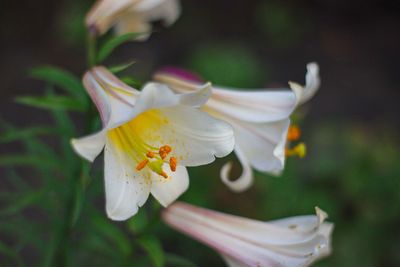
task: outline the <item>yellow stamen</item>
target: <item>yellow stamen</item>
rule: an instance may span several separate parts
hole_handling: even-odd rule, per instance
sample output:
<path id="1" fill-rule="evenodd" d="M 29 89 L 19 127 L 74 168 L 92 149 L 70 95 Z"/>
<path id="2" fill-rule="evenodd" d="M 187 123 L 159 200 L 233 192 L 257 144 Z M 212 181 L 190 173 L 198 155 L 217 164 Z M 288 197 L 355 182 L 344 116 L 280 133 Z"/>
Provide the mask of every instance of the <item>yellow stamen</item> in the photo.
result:
<path id="1" fill-rule="evenodd" d="M 161 137 L 157 134 L 164 124 L 169 122 L 161 115 L 159 111 L 153 110 L 142 113 L 131 121 L 124 124 L 112 130 L 108 134 L 108 136 L 115 146 L 126 154 L 136 165 L 136 170 L 140 171 L 147 167 L 153 172 L 165 178 L 169 177 L 163 170 L 163 164 L 169 164 L 172 171 L 176 169 L 176 158 L 172 159 L 168 158 L 173 150 L 171 146 L 165 144 L 161 146 L 155 146 L 154 143 L 158 143 L 160 142 Z M 153 143 L 147 142 L 151 140 Z"/>
<path id="2" fill-rule="evenodd" d="M 294 148 L 290 149 L 287 148 L 285 152 L 286 156 L 297 156 L 301 158 L 304 158 L 306 154 L 306 145 L 303 143 L 298 143 Z"/>
<path id="3" fill-rule="evenodd" d="M 171 171 L 174 172 L 176 171 L 177 163 L 177 159 L 175 157 L 171 157 L 169 163 Z"/>
<path id="4" fill-rule="evenodd" d="M 299 139 L 301 135 L 301 131 L 299 127 L 295 125 L 291 125 L 288 130 L 287 139 L 289 141 L 295 141 Z"/>
<path id="5" fill-rule="evenodd" d="M 141 170 L 147 165 L 149 161 L 148 159 L 145 159 L 139 163 L 136 167 L 136 170 L 140 171 Z"/>

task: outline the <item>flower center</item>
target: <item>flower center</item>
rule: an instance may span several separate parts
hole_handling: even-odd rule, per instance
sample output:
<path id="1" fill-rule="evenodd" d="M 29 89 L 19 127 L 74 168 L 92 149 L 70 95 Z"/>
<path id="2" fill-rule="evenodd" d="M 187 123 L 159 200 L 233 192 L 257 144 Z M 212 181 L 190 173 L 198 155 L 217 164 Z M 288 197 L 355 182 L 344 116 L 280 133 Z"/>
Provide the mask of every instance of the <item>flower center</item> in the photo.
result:
<path id="1" fill-rule="evenodd" d="M 168 164 L 172 172 L 175 172 L 177 167 L 177 159 L 175 156 L 171 156 L 173 150 L 171 146 L 167 144 L 162 145 L 158 147 L 154 145 L 161 137 L 155 133 L 168 121 L 159 116 L 158 111 L 153 110 L 142 113 L 134 119 L 110 131 L 108 135 L 117 147 L 129 156 L 135 163 L 135 168 L 138 172 L 148 167 L 152 171 L 165 178 L 169 178 L 167 174 L 163 169 L 163 164 Z M 153 140 L 153 145 L 146 142 L 143 137 L 146 137 L 146 140 Z"/>

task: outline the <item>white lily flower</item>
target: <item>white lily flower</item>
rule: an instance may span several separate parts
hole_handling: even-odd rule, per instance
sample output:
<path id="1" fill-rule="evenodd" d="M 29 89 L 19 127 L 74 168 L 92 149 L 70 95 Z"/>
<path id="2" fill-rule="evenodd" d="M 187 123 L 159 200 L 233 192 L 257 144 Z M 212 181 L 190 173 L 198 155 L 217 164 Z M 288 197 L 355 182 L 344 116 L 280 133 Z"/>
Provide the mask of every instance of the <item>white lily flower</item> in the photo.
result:
<path id="1" fill-rule="evenodd" d="M 331 234 L 333 230 L 333 223 L 324 222 L 328 214 L 316 207 L 316 215 L 300 216 L 266 222 L 226 214 L 202 208 L 179 202 L 176 202 L 163 211 L 162 215 L 163 221 L 176 230 L 181 232 L 216 250 L 230 267 L 301 267 L 308 266 L 315 261 L 330 254 L 331 250 Z"/>
<path id="2" fill-rule="evenodd" d="M 95 67 L 84 75 L 83 82 L 86 89 L 97 107 L 103 123 L 103 129 L 97 133 L 81 138 L 72 140 L 72 145 L 76 152 L 87 160 L 92 161 L 104 150 L 104 167 L 106 199 L 106 208 L 108 216 L 115 220 L 124 220 L 134 215 L 140 206 L 144 204 L 150 193 L 164 206 L 169 205 L 188 188 L 188 174 L 184 166 L 196 166 L 210 163 L 217 157 L 224 157 L 233 150 L 234 144 L 233 131 L 230 125 L 214 118 L 197 108 L 204 104 L 210 95 L 210 84 L 203 85 L 194 92 L 185 94 L 175 94 L 165 85 L 157 83 L 147 83 L 141 92 L 126 85 L 103 67 Z"/>
<path id="3" fill-rule="evenodd" d="M 239 192 L 244 191 L 252 185 L 253 181 L 252 167 L 259 171 L 276 175 L 280 174 L 284 167 L 288 130 L 290 123 L 289 117 L 297 106 L 310 99 L 320 87 L 319 68 L 315 62 L 307 64 L 306 85 L 302 86 L 296 83 L 289 82 L 291 88 L 275 89 L 243 90 L 213 86 L 212 96 L 203 109 L 215 117 L 227 121 L 233 126 L 235 134 L 235 152 L 243 168 L 242 174 L 238 179 L 233 181 L 229 179 L 232 163 L 227 163 L 221 170 L 222 181 L 234 191 Z M 155 80 L 167 84 L 174 90 L 178 92 L 193 92 L 199 84 L 199 78 L 183 70 L 170 68 L 157 72 L 154 76 Z M 302 155 L 304 152 L 304 146 L 300 146 L 292 153 Z"/>
<path id="4" fill-rule="evenodd" d="M 109 29 L 114 26 L 118 34 L 132 32 L 145 33 L 136 38 L 139 40 L 145 40 L 150 34 L 152 21 L 161 20 L 168 26 L 174 23 L 178 18 L 180 14 L 180 5 L 179 0 L 98 0 L 86 16 L 86 25 L 90 30 L 103 35 Z"/>

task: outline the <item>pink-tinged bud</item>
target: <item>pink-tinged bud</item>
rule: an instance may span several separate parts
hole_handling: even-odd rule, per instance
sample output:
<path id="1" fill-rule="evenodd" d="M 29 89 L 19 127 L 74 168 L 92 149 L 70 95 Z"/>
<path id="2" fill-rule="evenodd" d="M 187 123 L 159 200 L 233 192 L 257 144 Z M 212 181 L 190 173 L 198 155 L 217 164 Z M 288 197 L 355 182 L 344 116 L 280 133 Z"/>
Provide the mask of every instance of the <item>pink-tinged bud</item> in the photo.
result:
<path id="1" fill-rule="evenodd" d="M 299 216 L 267 222 L 258 221 L 209 210 L 180 202 L 176 202 L 163 211 L 162 216 L 164 222 L 176 230 L 181 232 L 216 250 L 224 259 L 229 266 L 280 267 L 295 267 L 308 266 L 315 261 L 330 254 L 331 248 L 331 235 L 333 228 L 333 224 L 324 221 L 328 214 L 316 207 L 316 215 Z"/>

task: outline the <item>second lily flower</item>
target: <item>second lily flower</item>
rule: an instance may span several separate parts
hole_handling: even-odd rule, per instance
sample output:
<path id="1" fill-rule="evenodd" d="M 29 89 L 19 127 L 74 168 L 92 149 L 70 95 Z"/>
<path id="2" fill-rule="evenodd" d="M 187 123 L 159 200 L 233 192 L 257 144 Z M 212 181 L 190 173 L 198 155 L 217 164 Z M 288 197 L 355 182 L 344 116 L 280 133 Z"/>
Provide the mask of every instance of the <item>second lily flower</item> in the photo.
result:
<path id="1" fill-rule="evenodd" d="M 93 161 L 100 153 L 104 149 L 106 204 L 107 213 L 110 218 L 116 220 L 124 220 L 135 214 L 140 206 L 144 204 L 150 193 L 164 206 L 167 206 L 188 188 L 188 174 L 184 166 L 196 166 L 210 163 L 217 157 L 225 156 L 233 150 L 234 144 L 233 131 L 231 126 L 206 114 L 198 109 L 207 101 L 211 93 L 210 84 L 202 85 L 194 92 L 183 94 L 175 94 L 165 85 L 157 83 L 148 83 L 141 92 L 124 84 L 103 67 L 95 67 L 85 74 L 83 80 L 86 89 L 97 107 L 103 123 L 103 129 L 98 133 L 71 141 L 76 152 L 89 161 Z"/>
<path id="2" fill-rule="evenodd" d="M 227 163 L 221 170 L 221 180 L 233 190 L 238 192 L 243 191 L 250 187 L 253 182 L 253 175 L 251 167 L 259 171 L 277 175 L 283 170 L 285 161 L 285 152 L 290 121 L 289 117 L 297 106 L 309 100 L 316 92 L 320 86 L 319 68 L 316 63 L 307 64 L 306 85 L 302 86 L 296 83 L 290 82 L 290 88 L 278 90 L 274 89 L 248 90 L 231 89 L 213 86 L 211 99 L 204 105 L 204 110 L 213 116 L 228 122 L 233 126 L 235 134 L 235 152 L 243 168 L 242 174 L 237 180 L 231 181 L 229 175 L 231 168 L 231 163 Z M 199 79 L 192 74 L 180 69 L 171 68 L 158 71 L 154 76 L 154 80 L 165 83 L 178 92 L 193 92 L 199 84 Z"/>

